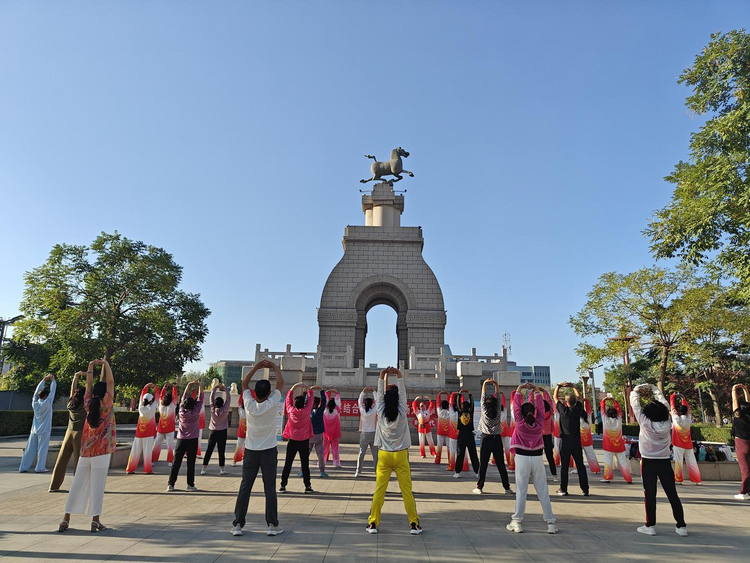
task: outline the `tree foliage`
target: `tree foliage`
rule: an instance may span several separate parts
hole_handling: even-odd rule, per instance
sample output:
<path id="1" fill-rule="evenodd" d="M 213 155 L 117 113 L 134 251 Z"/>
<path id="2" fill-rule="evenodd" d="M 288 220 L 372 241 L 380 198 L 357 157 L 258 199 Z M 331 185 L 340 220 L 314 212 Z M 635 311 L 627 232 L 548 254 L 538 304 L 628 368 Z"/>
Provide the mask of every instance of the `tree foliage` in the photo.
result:
<path id="1" fill-rule="evenodd" d="M 693 94 L 686 98 L 686 106 L 696 114 L 710 116 L 703 127 L 691 136 L 689 160 L 679 162 L 666 180 L 675 186 L 671 202 L 656 213 L 645 232 L 651 239 L 651 248 L 657 258 L 679 257 L 686 263 L 695 265 L 709 262 L 728 275 L 738 278 L 744 299 L 750 299 L 750 180 L 747 175 L 750 162 L 750 36 L 742 29 L 723 34 L 713 34 L 709 43 L 696 58 L 692 67 L 685 69 L 678 82 L 693 88 Z"/>
<path id="2" fill-rule="evenodd" d="M 643 350 L 658 350 L 660 354 L 658 386 L 663 390 L 671 353 L 678 345 L 686 330 L 685 321 L 686 312 L 680 298 L 684 288 L 696 282 L 693 273 L 687 269 L 669 270 L 661 268 L 644 268 L 629 274 L 607 273 L 603 274 L 588 295 L 588 299 L 582 310 L 570 319 L 570 325 L 580 337 L 605 337 L 604 343 L 599 347 L 586 342 L 579 347 L 578 352 L 584 363 L 609 359 L 614 360 L 620 358 L 627 347 Z M 618 339 L 625 337 L 633 337 L 629 343 Z"/>
<path id="3" fill-rule="evenodd" d="M 104 357 L 111 363 L 118 383 L 138 388 L 148 382 L 172 378 L 181 375 L 184 363 L 201 359 L 201 346 L 208 332 L 205 321 L 210 312 L 197 295 L 178 290 L 183 270 L 164 249 L 128 239 L 116 233 L 99 235 L 90 246 L 57 244 L 44 264 L 25 274 L 25 290 L 20 309 L 26 317 L 16 324 L 8 356 L 21 368 L 11 374 L 11 385 L 26 389 L 41 372 L 51 371 L 64 381 L 93 358 Z"/>

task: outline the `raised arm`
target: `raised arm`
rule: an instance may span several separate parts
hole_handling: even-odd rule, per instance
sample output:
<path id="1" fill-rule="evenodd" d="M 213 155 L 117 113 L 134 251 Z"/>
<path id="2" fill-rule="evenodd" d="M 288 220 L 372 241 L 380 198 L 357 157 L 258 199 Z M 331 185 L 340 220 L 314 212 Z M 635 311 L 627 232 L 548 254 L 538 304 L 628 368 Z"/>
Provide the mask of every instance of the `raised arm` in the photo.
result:
<path id="1" fill-rule="evenodd" d="M 252 378 L 259 369 L 264 368 L 270 368 L 272 363 L 265 359 L 263 359 L 255 364 L 250 370 L 243 378 L 241 383 L 241 387 L 242 393 L 249 388 L 249 384 Z"/>
<path id="2" fill-rule="evenodd" d="M 218 388 L 218 386 L 214 386 L 211 390 L 210 399 L 210 406 L 212 409 L 215 403 L 215 400 Z"/>
<path id="3" fill-rule="evenodd" d="M 107 388 L 106 392 L 114 397 L 114 383 L 113 374 L 109 363 L 105 360 L 98 360 L 102 366 L 102 376 L 101 380 L 103 380 L 106 382 Z"/>
<path id="4" fill-rule="evenodd" d="M 665 405 L 668 409 L 671 407 L 662 393 L 656 385 L 651 385 L 652 394 L 655 399 Z"/>
<path id="5" fill-rule="evenodd" d="M 559 399 L 558 398 L 559 394 L 560 384 L 556 384 L 556 385 L 553 391 L 553 399 L 555 404 L 558 403 Z"/>
<path id="6" fill-rule="evenodd" d="M 670 400 L 669 401 L 671 413 L 674 415 L 678 415 L 677 410 L 675 402 L 677 395 L 676 393 L 672 393 L 670 396 Z"/>
<path id="7" fill-rule="evenodd" d="M 78 384 L 79 379 L 79 375 L 81 375 L 85 373 L 80 371 L 75 373 L 73 379 L 71 383 L 71 387 L 69 396 L 72 397 L 76 391 Z"/>
<path id="8" fill-rule="evenodd" d="M 732 407 L 733 411 L 736 411 L 739 407 L 739 402 L 738 391 L 742 388 L 742 384 L 734 384 L 732 388 Z"/>
<path id="9" fill-rule="evenodd" d="M 640 400 L 641 396 L 645 396 L 649 393 L 651 385 L 647 384 L 640 384 L 633 389 L 630 394 L 630 405 L 637 421 L 642 425 L 642 421 L 645 417 L 642 412 L 642 408 Z"/>

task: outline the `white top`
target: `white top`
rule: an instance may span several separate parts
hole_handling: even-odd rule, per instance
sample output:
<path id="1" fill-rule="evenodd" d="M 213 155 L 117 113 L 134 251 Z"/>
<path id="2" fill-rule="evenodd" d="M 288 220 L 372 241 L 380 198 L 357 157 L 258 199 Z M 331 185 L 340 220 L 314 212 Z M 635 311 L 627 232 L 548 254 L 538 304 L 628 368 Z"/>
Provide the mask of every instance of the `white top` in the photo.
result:
<path id="1" fill-rule="evenodd" d="M 365 393 L 361 392 L 358 400 L 358 404 L 360 415 L 360 431 L 370 433 L 376 431 L 378 402 L 374 400 L 373 404 L 369 411 L 365 413 L 364 399 L 365 401 Z"/>
<path id="2" fill-rule="evenodd" d="M 142 398 L 138 408 L 139 416 L 146 420 L 150 420 L 154 418 L 159 405 L 157 401 L 153 401 L 148 405 L 143 405 L 143 398 Z"/>
<path id="3" fill-rule="evenodd" d="M 631 391 L 630 398 L 631 407 L 640 426 L 639 437 L 639 450 L 642 458 L 659 459 L 670 459 L 671 434 L 672 424 L 671 420 L 659 422 L 652 422 L 643 414 L 638 390 L 649 384 L 642 384 L 637 386 Z M 651 385 L 654 399 L 665 405 L 669 411 L 669 405 L 665 398 L 656 386 Z"/>
<path id="4" fill-rule="evenodd" d="M 160 415 L 160 419 L 170 417 L 174 413 L 175 409 L 175 404 L 174 399 L 169 405 L 165 406 L 159 403 L 158 408 Z M 139 410 L 140 412 L 140 407 Z"/>
<path id="5" fill-rule="evenodd" d="M 378 416 L 377 421 L 375 439 L 375 446 L 384 451 L 388 451 L 393 452 L 408 449 L 411 445 L 411 439 L 409 429 L 409 424 L 407 418 L 407 395 L 403 378 L 399 378 L 396 383 L 399 394 L 398 415 L 395 421 L 388 421 L 384 414 L 385 405 L 384 400 L 384 380 L 379 378 L 375 398 Z"/>
<path id="6" fill-rule="evenodd" d="M 53 378 L 50 385 L 50 391 L 48 395 L 45 399 L 40 399 L 38 395 L 43 389 L 45 385 L 44 378 L 38 385 L 34 393 L 32 401 L 32 409 L 34 414 L 33 419 L 31 432 L 39 434 L 51 433 L 51 427 L 53 407 L 56 392 L 57 382 Z"/>
<path id="7" fill-rule="evenodd" d="M 266 401 L 258 402 L 253 398 L 251 391 L 248 389 L 243 392 L 243 399 L 247 424 L 247 433 L 245 441 L 245 448 L 249 450 L 261 451 L 277 447 L 277 409 L 282 397 L 278 389 L 274 389 Z"/>

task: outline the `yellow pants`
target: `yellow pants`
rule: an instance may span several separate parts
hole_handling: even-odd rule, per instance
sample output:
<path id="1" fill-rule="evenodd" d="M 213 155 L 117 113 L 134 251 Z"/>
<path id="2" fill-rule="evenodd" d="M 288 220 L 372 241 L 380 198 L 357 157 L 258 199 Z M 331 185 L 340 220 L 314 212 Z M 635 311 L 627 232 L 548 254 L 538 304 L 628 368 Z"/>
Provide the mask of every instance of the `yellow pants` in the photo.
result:
<path id="1" fill-rule="evenodd" d="M 381 517 L 381 512 L 391 474 L 395 470 L 405 509 L 410 523 L 419 524 L 420 520 L 416 509 L 416 504 L 412 492 L 412 486 L 408 450 L 404 449 L 394 452 L 379 450 L 376 474 L 376 487 L 368 520 L 368 524 L 373 523 L 378 527 Z"/>

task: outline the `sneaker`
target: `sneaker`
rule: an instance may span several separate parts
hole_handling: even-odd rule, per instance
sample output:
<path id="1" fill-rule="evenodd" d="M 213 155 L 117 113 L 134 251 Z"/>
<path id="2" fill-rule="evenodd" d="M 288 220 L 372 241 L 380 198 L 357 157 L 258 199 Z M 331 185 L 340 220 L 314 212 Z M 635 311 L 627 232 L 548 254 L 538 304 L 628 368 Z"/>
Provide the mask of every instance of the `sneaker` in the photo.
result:
<path id="1" fill-rule="evenodd" d="M 460 473 L 454 473 L 453 478 L 460 478 Z"/>
<path id="2" fill-rule="evenodd" d="M 571 474 L 578 474 L 578 470 L 577 469 L 573 469 L 571 472 Z"/>
<path id="3" fill-rule="evenodd" d="M 377 534 L 378 532 L 377 528 L 374 522 L 367 525 L 366 530 L 369 534 Z"/>
<path id="4" fill-rule="evenodd" d="M 504 492 L 504 494 L 508 495 L 512 495 L 515 494 L 513 490 L 509 489 L 506 489 Z"/>
<path id="5" fill-rule="evenodd" d="M 241 536 L 243 535 L 242 528 L 238 523 L 237 525 L 236 525 L 232 528 L 231 533 L 234 536 Z"/>
<path id="6" fill-rule="evenodd" d="M 319 477 L 322 478 L 329 478 L 329 476 L 324 470 L 322 473 L 321 471 Z"/>
<path id="7" fill-rule="evenodd" d="M 554 523 L 548 523 L 547 533 L 550 534 L 556 534 L 558 531 L 558 529 Z"/>
<path id="8" fill-rule="evenodd" d="M 560 480 L 558 476 L 553 476 L 553 482 L 555 483 L 559 483 Z"/>
<path id="9" fill-rule="evenodd" d="M 523 529 L 520 522 L 519 521 L 511 520 L 511 522 L 506 526 L 506 530 L 516 533 L 522 533 Z"/>
<path id="10" fill-rule="evenodd" d="M 286 487 L 284 486 L 280 486 L 278 492 L 281 493 L 286 493 L 287 491 Z"/>
<path id="11" fill-rule="evenodd" d="M 411 527 L 410 532 L 411 535 L 418 535 L 422 533 L 423 531 L 421 527 L 419 525 L 415 523 L 411 523 Z"/>
<path id="12" fill-rule="evenodd" d="M 734 495 L 734 498 L 738 500 L 750 500 L 750 494 L 747 493 L 743 494 L 742 493 Z"/>
<path id="13" fill-rule="evenodd" d="M 354 475 L 354 478 L 358 478 L 360 474 L 360 472 L 356 471 Z"/>
<path id="14" fill-rule="evenodd" d="M 281 534 L 284 530 L 279 526 L 271 526 L 269 525 L 267 533 L 267 536 L 275 536 Z"/>
<path id="15" fill-rule="evenodd" d="M 687 537 L 688 535 L 688 533 L 686 527 L 676 527 L 676 529 L 675 530 L 677 534 L 683 537 Z"/>
<path id="16" fill-rule="evenodd" d="M 175 491 L 175 487 L 171 484 L 168 484 L 167 491 L 168 492 L 173 492 Z"/>
<path id="17" fill-rule="evenodd" d="M 204 465 L 201 470 L 200 475 L 205 475 L 206 473 L 206 468 Z"/>
<path id="18" fill-rule="evenodd" d="M 297 477 L 303 477 L 303 473 L 301 470 L 297 473 Z"/>
<path id="19" fill-rule="evenodd" d="M 310 494 L 316 492 L 311 488 L 313 487 L 306 487 L 304 491 L 305 494 Z"/>
<path id="20" fill-rule="evenodd" d="M 474 488 L 472 492 L 475 494 L 481 495 L 483 493 L 482 489 L 478 488 Z"/>
<path id="21" fill-rule="evenodd" d="M 223 469 L 221 469 L 219 475 L 221 476 L 226 475 L 229 473 Z"/>
<path id="22" fill-rule="evenodd" d="M 173 465 L 173 463 L 171 462 L 170 463 L 169 461 L 168 466 L 170 469 Z"/>
<path id="23" fill-rule="evenodd" d="M 590 492 L 588 491 L 584 491 L 583 494 L 583 496 L 588 497 L 590 496 Z"/>
<path id="24" fill-rule="evenodd" d="M 637 532 L 647 535 L 651 536 L 655 536 L 656 532 L 655 527 L 649 526 L 644 525 L 637 528 Z"/>
<path id="25" fill-rule="evenodd" d="M 198 490 L 198 488 L 194 486 L 188 486 L 186 489 L 187 492 L 197 492 Z"/>
<path id="26" fill-rule="evenodd" d="M 569 493 L 560 489 L 559 488 L 556 492 L 557 495 L 560 496 L 569 496 Z"/>
<path id="27" fill-rule="evenodd" d="M 611 481 L 612 480 L 605 479 L 601 479 L 600 482 L 603 483 L 610 483 Z"/>
<path id="28" fill-rule="evenodd" d="M 426 458 L 426 455 L 421 455 L 421 458 L 424 459 Z"/>

